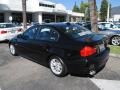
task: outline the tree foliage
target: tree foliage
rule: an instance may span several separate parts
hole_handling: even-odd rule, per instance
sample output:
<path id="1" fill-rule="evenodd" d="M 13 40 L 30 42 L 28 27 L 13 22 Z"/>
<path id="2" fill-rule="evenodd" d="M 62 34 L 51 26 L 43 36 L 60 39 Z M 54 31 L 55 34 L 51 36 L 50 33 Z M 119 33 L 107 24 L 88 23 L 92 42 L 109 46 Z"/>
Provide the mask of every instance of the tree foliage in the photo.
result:
<path id="1" fill-rule="evenodd" d="M 89 4 L 82 1 L 81 0 L 80 7 L 80 13 L 85 13 L 86 10 L 89 6 Z"/>
<path id="2" fill-rule="evenodd" d="M 78 6 L 76 5 L 76 1 L 75 3 L 72 10 L 74 12 L 79 12 L 80 11 Z"/>
<path id="3" fill-rule="evenodd" d="M 100 13 L 100 17 L 101 21 L 106 21 L 107 14 L 108 6 L 108 1 L 106 0 L 102 0 L 101 4 Z"/>
<path id="4" fill-rule="evenodd" d="M 84 13 L 85 15 L 85 20 L 88 21 L 90 20 L 90 15 L 89 4 L 86 2 L 81 1 L 80 6 L 80 13 Z"/>
<path id="5" fill-rule="evenodd" d="M 85 11 L 85 21 L 90 21 L 90 10 L 88 6 Z"/>

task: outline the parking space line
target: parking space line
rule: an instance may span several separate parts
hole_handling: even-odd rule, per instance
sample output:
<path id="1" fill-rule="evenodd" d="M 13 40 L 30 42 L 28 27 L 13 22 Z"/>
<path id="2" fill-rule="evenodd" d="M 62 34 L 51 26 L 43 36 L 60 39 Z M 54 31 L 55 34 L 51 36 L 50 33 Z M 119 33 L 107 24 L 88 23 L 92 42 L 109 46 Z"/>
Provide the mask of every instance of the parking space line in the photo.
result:
<path id="1" fill-rule="evenodd" d="M 116 80 L 112 80 L 98 79 L 89 79 L 99 88 L 101 89 L 99 90 L 120 90 L 120 81 Z"/>

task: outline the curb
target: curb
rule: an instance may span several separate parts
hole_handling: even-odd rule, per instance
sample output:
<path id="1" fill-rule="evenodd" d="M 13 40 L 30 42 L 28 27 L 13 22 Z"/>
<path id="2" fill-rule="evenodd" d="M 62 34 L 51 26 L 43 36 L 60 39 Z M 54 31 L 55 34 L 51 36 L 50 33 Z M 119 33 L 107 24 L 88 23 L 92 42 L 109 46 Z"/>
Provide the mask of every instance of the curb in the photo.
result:
<path id="1" fill-rule="evenodd" d="M 110 56 L 118 58 L 120 58 L 120 55 L 118 54 L 116 54 L 110 53 Z"/>

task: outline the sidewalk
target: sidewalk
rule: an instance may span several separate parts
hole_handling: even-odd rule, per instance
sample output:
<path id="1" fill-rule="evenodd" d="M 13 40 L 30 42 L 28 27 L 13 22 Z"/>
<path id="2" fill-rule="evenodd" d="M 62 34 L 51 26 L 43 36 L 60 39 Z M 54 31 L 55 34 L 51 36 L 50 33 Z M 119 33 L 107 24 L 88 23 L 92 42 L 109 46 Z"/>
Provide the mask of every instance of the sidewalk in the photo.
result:
<path id="1" fill-rule="evenodd" d="M 116 54 L 110 53 L 110 56 L 120 58 L 120 54 Z"/>

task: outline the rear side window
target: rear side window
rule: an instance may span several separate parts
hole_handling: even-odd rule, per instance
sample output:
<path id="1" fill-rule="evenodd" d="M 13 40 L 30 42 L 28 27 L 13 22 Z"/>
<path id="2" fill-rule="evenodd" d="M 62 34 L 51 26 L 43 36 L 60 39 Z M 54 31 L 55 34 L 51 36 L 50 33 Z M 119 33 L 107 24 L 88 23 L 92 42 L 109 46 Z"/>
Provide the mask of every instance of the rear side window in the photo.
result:
<path id="1" fill-rule="evenodd" d="M 0 28 L 6 28 L 15 27 L 13 24 L 0 24 Z"/>
<path id="2" fill-rule="evenodd" d="M 38 31 L 36 38 L 37 40 L 50 41 L 58 41 L 59 37 L 59 33 L 53 28 L 49 27 L 43 27 L 43 29 L 42 27 L 40 31 L 39 29 L 39 33 Z"/>
<path id="3" fill-rule="evenodd" d="M 6 24 L 6 28 L 15 27 L 13 24 Z"/>

